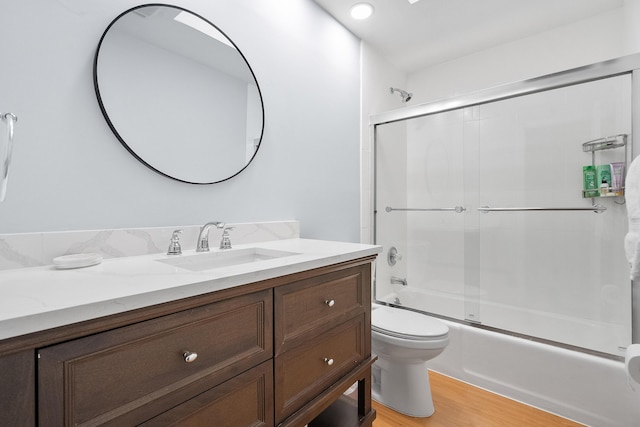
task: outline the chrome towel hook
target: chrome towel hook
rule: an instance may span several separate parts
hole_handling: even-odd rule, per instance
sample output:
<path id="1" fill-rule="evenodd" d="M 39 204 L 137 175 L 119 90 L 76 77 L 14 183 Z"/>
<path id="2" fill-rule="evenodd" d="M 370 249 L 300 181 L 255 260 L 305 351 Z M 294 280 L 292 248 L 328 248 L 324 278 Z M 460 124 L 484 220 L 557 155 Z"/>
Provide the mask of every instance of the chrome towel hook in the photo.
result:
<path id="1" fill-rule="evenodd" d="M 14 132 L 14 124 L 18 120 L 17 116 L 12 113 L 6 112 L 8 113 L 0 113 L 0 118 L 7 123 L 7 129 L 6 138 L 0 139 L 0 202 L 4 201 L 6 195 L 9 169 L 12 155 Z"/>

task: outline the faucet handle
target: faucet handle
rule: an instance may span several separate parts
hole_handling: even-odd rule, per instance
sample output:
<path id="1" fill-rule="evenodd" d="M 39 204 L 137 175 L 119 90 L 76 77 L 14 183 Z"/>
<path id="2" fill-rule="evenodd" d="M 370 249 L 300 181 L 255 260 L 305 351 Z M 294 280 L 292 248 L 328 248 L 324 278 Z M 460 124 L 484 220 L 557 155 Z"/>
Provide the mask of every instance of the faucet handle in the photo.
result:
<path id="1" fill-rule="evenodd" d="M 232 227 L 226 227 L 224 228 L 219 248 L 224 250 L 225 249 L 230 249 L 232 248 L 231 243 L 229 232 L 229 231 L 234 229 L 235 227 L 230 226 Z"/>
<path id="2" fill-rule="evenodd" d="M 183 230 L 182 229 L 178 229 L 173 231 L 169 247 L 167 253 L 167 255 L 178 255 L 182 254 L 181 246 L 179 240 L 179 234 L 183 232 Z"/>

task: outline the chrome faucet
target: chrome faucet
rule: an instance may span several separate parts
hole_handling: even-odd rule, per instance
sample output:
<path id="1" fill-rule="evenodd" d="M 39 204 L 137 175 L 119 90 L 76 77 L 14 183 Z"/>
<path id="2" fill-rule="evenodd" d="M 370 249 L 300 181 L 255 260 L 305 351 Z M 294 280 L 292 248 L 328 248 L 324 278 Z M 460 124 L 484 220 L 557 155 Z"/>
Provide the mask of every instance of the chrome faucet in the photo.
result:
<path id="1" fill-rule="evenodd" d="M 219 222 L 209 222 L 204 225 L 200 230 L 197 242 L 196 249 L 197 252 L 205 252 L 209 251 L 209 242 L 208 238 L 209 230 L 212 226 L 214 226 L 219 229 L 223 229 L 225 225 L 223 222 Z"/>
<path id="2" fill-rule="evenodd" d="M 406 278 L 400 278 L 395 276 L 391 276 L 390 282 L 392 283 L 390 284 L 399 284 L 406 287 L 408 285 L 407 282 Z"/>

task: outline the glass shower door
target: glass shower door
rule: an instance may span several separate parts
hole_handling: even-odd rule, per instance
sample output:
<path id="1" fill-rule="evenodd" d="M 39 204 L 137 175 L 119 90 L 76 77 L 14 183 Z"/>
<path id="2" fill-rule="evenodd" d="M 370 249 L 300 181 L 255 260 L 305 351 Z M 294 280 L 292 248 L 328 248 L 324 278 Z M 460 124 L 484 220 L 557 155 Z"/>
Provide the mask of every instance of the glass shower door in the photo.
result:
<path id="1" fill-rule="evenodd" d="M 383 260 L 378 263 L 376 274 L 376 299 L 453 318 L 464 318 L 465 308 L 464 230 L 466 206 L 464 201 L 462 152 L 463 148 L 463 110 L 449 112 L 378 126 L 376 138 L 376 189 L 376 241 L 384 246 L 385 256 L 391 248 L 396 248 L 402 259 L 393 264 Z"/>
<path id="2" fill-rule="evenodd" d="M 582 152 L 583 142 L 613 135 L 631 134 L 631 75 L 623 75 L 512 98 L 376 125 L 375 241 L 385 249 L 377 263 L 375 293 L 376 300 L 513 333 L 619 356 L 631 339 L 631 290 L 623 242 L 627 227 L 626 210 L 623 197 L 582 198 L 582 167 L 592 163 L 591 153 Z M 624 161 L 627 148 L 597 152 L 596 164 Z M 605 209 L 597 214 L 591 204 L 599 204 Z M 399 256 L 387 256 L 393 248 Z"/>
<path id="3" fill-rule="evenodd" d="M 620 76 L 477 106 L 478 188 L 476 206 L 522 210 L 481 211 L 478 215 L 479 233 L 478 252 L 479 320 L 482 324 L 531 336 L 612 354 L 621 354 L 620 348 L 630 341 L 630 285 L 623 241 L 627 226 L 626 211 L 622 197 L 582 198 L 582 166 L 591 163 L 591 154 L 582 152 L 582 142 L 612 135 L 631 132 L 631 85 L 629 76 Z M 624 148 L 599 152 L 596 158 L 597 165 L 624 160 Z M 557 208 L 589 208 L 594 202 L 607 210 L 598 214 L 593 211 L 553 210 Z M 543 210 L 527 210 L 533 206 Z"/>

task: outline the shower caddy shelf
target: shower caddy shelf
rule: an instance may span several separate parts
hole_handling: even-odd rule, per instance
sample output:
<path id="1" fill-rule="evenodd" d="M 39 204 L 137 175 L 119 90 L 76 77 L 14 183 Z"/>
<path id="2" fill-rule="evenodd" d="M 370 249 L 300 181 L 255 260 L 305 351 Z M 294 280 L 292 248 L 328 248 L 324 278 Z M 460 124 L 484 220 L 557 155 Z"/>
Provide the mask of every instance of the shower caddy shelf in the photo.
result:
<path id="1" fill-rule="evenodd" d="M 591 152 L 591 165 L 595 167 L 596 165 L 596 152 L 600 151 L 620 148 L 624 148 L 624 163 L 625 167 L 623 175 L 623 186 L 618 191 L 609 193 L 605 195 L 591 196 L 593 195 L 587 195 L 587 190 L 582 189 L 582 198 L 591 198 L 593 201 L 595 198 L 620 197 L 624 197 L 625 192 L 624 185 L 626 174 L 629 164 L 628 160 L 629 156 L 628 153 L 627 134 L 620 134 L 618 135 L 610 136 L 589 141 L 582 144 L 583 152 Z"/>

